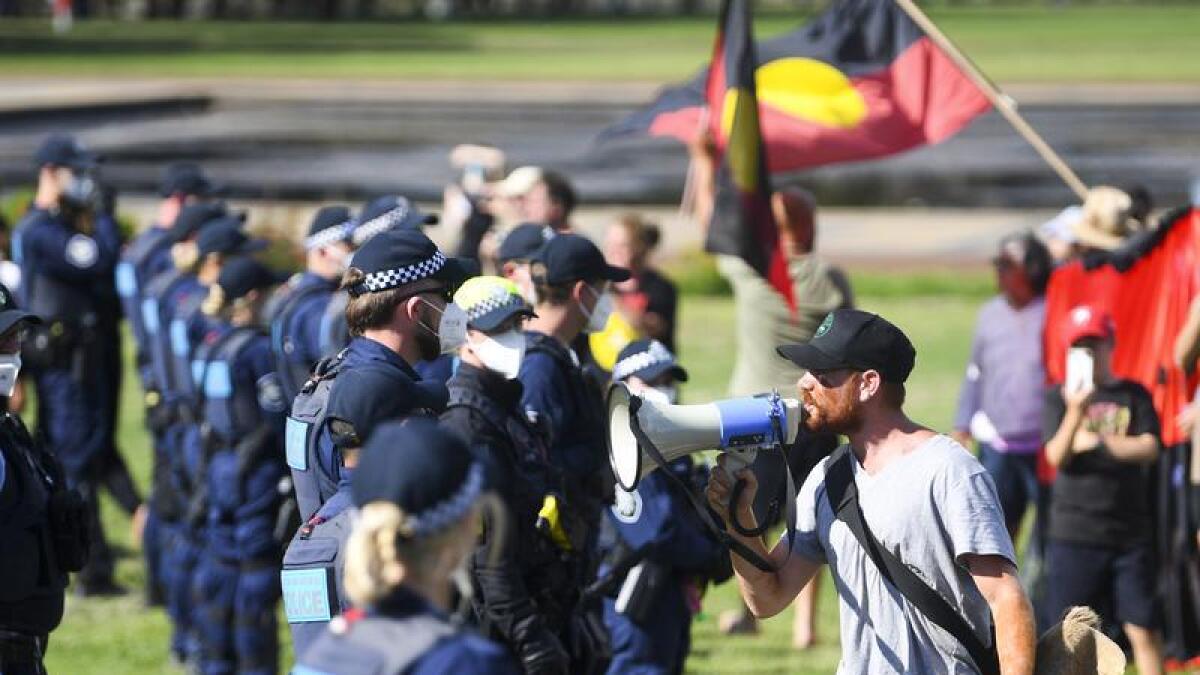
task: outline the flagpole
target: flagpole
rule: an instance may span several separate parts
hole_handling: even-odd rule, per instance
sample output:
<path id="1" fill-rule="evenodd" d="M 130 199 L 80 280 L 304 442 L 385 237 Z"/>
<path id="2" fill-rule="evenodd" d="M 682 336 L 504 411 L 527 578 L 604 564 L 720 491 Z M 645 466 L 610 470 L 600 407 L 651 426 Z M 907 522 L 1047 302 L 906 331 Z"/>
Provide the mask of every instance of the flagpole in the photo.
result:
<path id="1" fill-rule="evenodd" d="M 1019 113 L 1012 99 L 1000 91 L 950 40 L 912 0 L 894 0 L 897 4 L 956 64 L 981 90 L 992 105 L 1037 152 L 1081 200 L 1085 200 L 1089 189 L 1078 176 Z"/>

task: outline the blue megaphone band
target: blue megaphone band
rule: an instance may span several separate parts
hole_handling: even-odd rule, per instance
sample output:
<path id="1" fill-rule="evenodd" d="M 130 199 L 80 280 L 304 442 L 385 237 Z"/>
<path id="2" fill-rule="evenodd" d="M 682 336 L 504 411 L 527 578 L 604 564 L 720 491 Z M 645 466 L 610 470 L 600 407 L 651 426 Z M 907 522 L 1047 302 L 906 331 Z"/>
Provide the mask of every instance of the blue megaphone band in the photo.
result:
<path id="1" fill-rule="evenodd" d="M 771 445 L 784 439 L 776 439 L 774 419 L 778 419 L 783 425 L 785 412 L 781 401 L 777 395 L 768 397 L 748 397 L 723 400 L 715 402 L 719 412 L 721 427 L 721 447 L 730 448 L 758 447 Z"/>

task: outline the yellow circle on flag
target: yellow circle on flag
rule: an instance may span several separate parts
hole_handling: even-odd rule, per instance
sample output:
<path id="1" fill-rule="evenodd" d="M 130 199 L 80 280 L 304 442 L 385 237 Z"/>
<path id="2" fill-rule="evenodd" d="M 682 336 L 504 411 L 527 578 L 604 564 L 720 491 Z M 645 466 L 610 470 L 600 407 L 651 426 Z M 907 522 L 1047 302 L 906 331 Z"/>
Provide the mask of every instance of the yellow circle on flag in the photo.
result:
<path id="1" fill-rule="evenodd" d="M 842 72 L 826 63 L 808 58 L 792 57 L 775 60 L 758 67 L 755 77 L 759 103 L 767 105 L 783 113 L 830 128 L 851 128 L 859 124 L 867 115 L 867 105 L 862 96 Z M 727 138 L 732 129 L 733 121 L 737 107 L 738 89 L 732 88 L 727 91 L 722 108 L 722 128 Z"/>

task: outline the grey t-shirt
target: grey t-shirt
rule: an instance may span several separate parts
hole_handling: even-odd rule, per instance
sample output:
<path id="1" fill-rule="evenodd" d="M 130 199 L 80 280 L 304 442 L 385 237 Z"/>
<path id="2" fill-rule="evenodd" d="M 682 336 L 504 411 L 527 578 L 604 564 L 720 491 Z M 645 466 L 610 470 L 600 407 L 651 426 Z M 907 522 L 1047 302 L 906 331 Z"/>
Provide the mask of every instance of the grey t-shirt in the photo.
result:
<path id="1" fill-rule="evenodd" d="M 999 555 L 1015 563 L 1015 554 L 991 478 L 974 457 L 948 436 L 938 435 L 870 477 L 855 461 L 855 480 L 864 517 L 875 538 L 945 597 L 968 621 L 986 645 L 990 643 L 990 610 L 960 559 L 966 554 Z M 826 458 L 812 471 L 797 496 L 797 524 L 793 552 L 809 559 L 830 564 L 839 599 L 842 658 L 839 675 L 896 673 L 963 674 L 978 672 L 966 651 L 953 637 L 932 623 L 885 580 L 843 521 L 838 521 L 827 501 L 825 485 Z"/>

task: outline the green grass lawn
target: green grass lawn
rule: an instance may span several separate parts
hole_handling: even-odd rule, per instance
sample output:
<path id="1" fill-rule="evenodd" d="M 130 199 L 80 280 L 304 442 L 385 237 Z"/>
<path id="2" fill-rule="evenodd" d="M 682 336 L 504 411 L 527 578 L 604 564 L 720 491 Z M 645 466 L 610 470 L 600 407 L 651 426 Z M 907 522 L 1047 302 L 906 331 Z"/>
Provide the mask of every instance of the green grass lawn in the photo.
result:
<path id="1" fill-rule="evenodd" d="M 375 23 L 123 22 L 81 21 L 67 37 L 52 36 L 48 20 L 0 20 L 0 74 L 98 76 L 387 78 L 642 81 L 668 82 L 686 78 L 708 59 L 715 21 L 709 17 L 689 18 L 639 18 L 545 21 L 529 20 L 432 24 L 415 22 Z M 1161 6 L 1086 5 L 934 8 L 931 16 L 996 81 L 1200 81 L 1200 59 L 1193 58 L 1194 28 L 1200 24 L 1200 7 L 1196 3 Z M 760 39 L 788 31 L 806 18 L 799 13 L 765 15 L 755 22 Z"/>
<path id="2" fill-rule="evenodd" d="M 960 374 L 968 352 L 970 333 L 981 288 L 978 275 L 967 276 L 964 292 L 899 297 L 886 292 L 882 274 L 862 278 L 862 288 L 876 292 L 859 298 L 861 306 L 892 319 L 910 335 L 918 349 L 917 365 L 909 389 L 909 411 L 917 420 L 939 429 L 946 429 L 952 414 Z M 67 612 L 61 627 L 52 635 L 47 662 L 50 672 L 75 675 L 173 672 L 167 664 L 168 625 L 162 610 L 143 610 L 138 593 L 121 598 L 80 600 L 68 597 Z M 731 583 L 710 591 L 693 632 L 693 651 L 688 670 L 700 673 L 833 673 L 838 659 L 836 602 L 829 582 L 822 588 L 818 646 L 802 654 L 790 650 L 791 611 L 764 623 L 764 632 L 756 637 L 727 638 L 717 633 L 715 619 L 719 612 L 736 606 L 736 591 Z M 732 302 L 729 298 L 685 296 L 681 312 L 681 355 L 692 376 L 684 394 L 690 402 L 723 397 L 732 361 Z M 147 485 L 150 470 L 147 437 L 142 428 L 138 386 L 130 371 L 123 397 L 120 445 L 140 485 Z M 137 552 L 130 549 L 128 520 L 107 497 L 104 503 L 104 522 L 120 553 L 118 580 L 139 590 L 144 573 Z M 900 286 L 921 287 L 904 278 L 895 281 Z M 924 285 L 928 288 L 947 288 L 938 284 Z"/>

